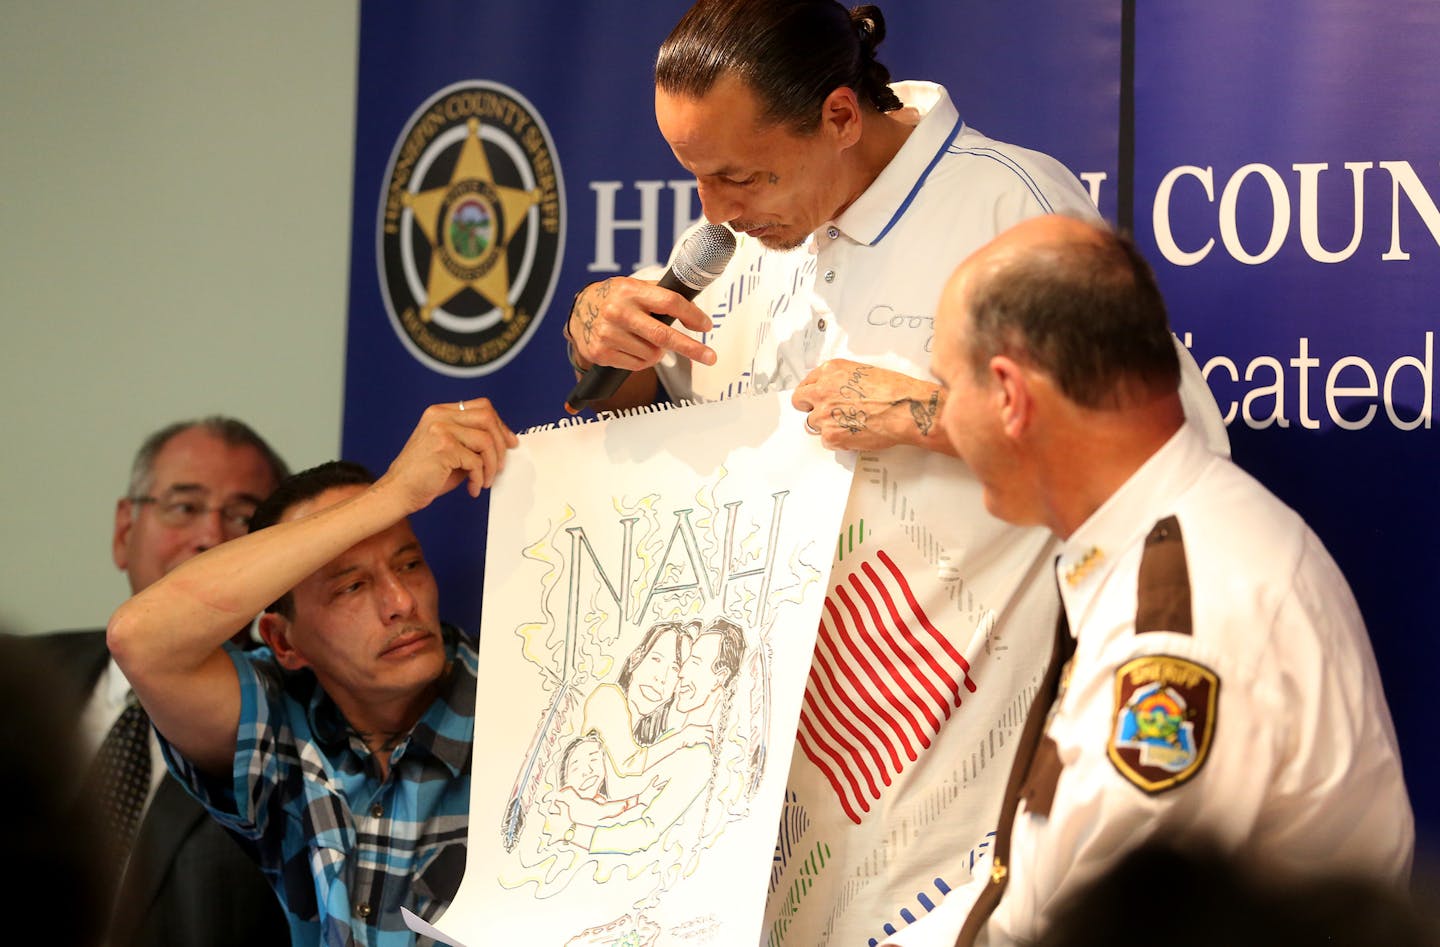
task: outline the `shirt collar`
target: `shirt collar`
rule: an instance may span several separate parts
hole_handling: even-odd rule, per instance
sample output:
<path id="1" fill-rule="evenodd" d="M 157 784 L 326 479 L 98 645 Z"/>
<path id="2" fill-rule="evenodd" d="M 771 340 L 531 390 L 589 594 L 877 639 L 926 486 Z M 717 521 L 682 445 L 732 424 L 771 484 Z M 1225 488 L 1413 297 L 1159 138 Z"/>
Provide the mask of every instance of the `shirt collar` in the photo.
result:
<path id="1" fill-rule="evenodd" d="M 102 683 L 104 699 L 109 706 L 118 708 L 127 702 L 132 687 L 112 655 L 109 660 Z"/>
<path id="2" fill-rule="evenodd" d="M 473 743 L 478 657 L 475 643 L 451 626 L 446 626 L 449 660 L 440 693 L 413 730 L 410 739 L 410 745 L 423 747 L 457 777 L 468 769 Z"/>
<path id="3" fill-rule="evenodd" d="M 903 215 L 933 169 L 963 127 L 957 111 L 944 87 L 930 82 L 904 81 L 891 85 L 906 109 L 919 113 L 919 120 L 901 148 L 866 190 L 834 221 L 834 225 L 851 238 L 866 245 L 877 244 Z"/>
<path id="4" fill-rule="evenodd" d="M 1200 478 L 1210 463 L 1222 459 L 1208 450 L 1202 435 L 1187 422 L 1137 470 L 1061 546 L 1055 567 L 1061 597 L 1073 631 L 1078 627 L 1088 607 L 1119 558 L 1150 530 L 1157 520 L 1173 512 L 1174 499 Z"/>

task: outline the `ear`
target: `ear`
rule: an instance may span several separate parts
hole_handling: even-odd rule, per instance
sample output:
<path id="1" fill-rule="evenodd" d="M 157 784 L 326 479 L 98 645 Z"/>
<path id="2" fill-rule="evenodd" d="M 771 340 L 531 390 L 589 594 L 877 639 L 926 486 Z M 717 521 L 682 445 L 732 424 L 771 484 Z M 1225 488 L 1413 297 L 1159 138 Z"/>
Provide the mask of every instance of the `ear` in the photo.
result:
<path id="1" fill-rule="evenodd" d="M 998 355 L 991 358 L 989 365 L 995 394 L 996 406 L 1004 433 L 1013 441 L 1019 441 L 1033 424 L 1036 404 L 1033 389 L 1026 371 L 1015 360 L 1003 355 Z"/>
<path id="2" fill-rule="evenodd" d="M 291 621 L 284 616 L 274 612 L 265 612 L 260 616 L 257 629 L 263 643 L 270 648 L 279 664 L 289 670 L 298 670 L 309 666 L 309 662 L 294 646 L 290 639 Z"/>
<path id="3" fill-rule="evenodd" d="M 862 111 L 854 90 L 847 86 L 840 86 L 828 94 L 821 107 L 821 130 L 828 132 L 834 136 L 837 143 L 843 148 L 851 147 L 859 141 L 862 127 Z"/>
<path id="4" fill-rule="evenodd" d="M 128 565 L 128 536 L 134 524 L 133 519 L 135 504 L 126 498 L 120 498 L 116 504 L 114 528 L 112 539 L 112 558 L 116 567 L 122 571 L 126 570 Z"/>

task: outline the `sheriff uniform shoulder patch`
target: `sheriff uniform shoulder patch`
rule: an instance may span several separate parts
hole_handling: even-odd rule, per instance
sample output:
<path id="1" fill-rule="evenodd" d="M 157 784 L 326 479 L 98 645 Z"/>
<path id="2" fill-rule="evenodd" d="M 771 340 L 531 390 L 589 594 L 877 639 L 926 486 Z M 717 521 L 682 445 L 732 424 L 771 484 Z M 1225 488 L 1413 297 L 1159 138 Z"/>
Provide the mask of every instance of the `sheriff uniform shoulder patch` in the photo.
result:
<path id="1" fill-rule="evenodd" d="M 1176 656 L 1154 655 L 1133 659 L 1117 669 L 1115 684 L 1115 722 L 1107 746 L 1108 756 L 1121 775 L 1145 793 L 1155 794 L 1169 790 L 1192 778 L 1204 764 L 1215 733 L 1219 677 L 1205 666 Z"/>

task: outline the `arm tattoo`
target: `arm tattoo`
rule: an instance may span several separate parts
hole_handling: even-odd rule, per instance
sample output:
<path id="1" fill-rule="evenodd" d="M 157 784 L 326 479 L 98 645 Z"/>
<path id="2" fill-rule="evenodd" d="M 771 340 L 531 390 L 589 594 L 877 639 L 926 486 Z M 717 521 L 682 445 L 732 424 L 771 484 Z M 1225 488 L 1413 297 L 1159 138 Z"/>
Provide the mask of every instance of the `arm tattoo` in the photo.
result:
<path id="1" fill-rule="evenodd" d="M 912 417 L 917 428 L 923 436 L 927 436 L 931 433 L 938 415 L 938 391 L 932 392 L 927 402 L 923 403 L 914 399 L 904 398 L 892 403 L 897 406 L 903 404 L 908 405 Z"/>

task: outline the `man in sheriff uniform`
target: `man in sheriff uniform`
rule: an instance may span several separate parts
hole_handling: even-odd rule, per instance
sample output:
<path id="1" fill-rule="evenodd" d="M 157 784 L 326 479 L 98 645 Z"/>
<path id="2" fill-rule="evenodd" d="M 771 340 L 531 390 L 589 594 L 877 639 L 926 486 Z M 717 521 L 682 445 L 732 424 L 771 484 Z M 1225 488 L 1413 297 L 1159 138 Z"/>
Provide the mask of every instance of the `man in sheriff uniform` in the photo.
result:
<path id="1" fill-rule="evenodd" d="M 1145 841 L 1204 837 L 1276 877 L 1346 871 L 1403 886 L 1409 874 L 1415 832 L 1393 728 L 1362 617 L 1338 567 L 1301 518 L 1235 465 L 1210 451 L 1184 419 L 1177 389 L 1179 373 L 1163 303 L 1152 272 L 1128 240 L 1087 221 L 1047 215 L 1011 227 L 957 268 L 940 303 L 933 371 L 948 391 L 941 423 L 983 486 L 986 508 L 1008 522 L 1045 525 L 1062 540 L 1054 568 L 1066 619 L 1057 630 L 1051 675 L 1037 695 L 1017 753 L 995 843 L 970 886 L 886 945 L 1007 944 L 1035 939 L 1062 901 Z"/>

